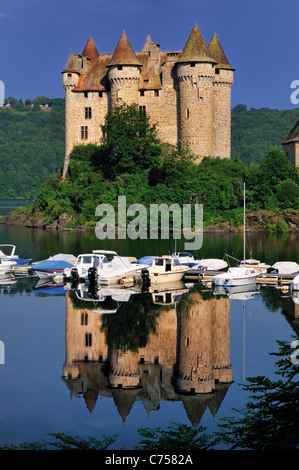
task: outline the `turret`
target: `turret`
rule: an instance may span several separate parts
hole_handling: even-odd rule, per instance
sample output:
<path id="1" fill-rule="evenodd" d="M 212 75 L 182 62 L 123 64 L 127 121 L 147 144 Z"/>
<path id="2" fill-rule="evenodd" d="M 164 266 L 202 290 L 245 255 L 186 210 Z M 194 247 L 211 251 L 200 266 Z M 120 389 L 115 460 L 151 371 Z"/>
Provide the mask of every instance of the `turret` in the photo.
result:
<path id="1" fill-rule="evenodd" d="M 63 85 L 65 92 L 65 157 L 62 177 L 65 177 L 67 173 L 69 164 L 69 156 L 72 150 L 74 143 L 79 143 L 79 131 L 73 125 L 74 118 L 78 112 L 76 105 L 76 100 L 73 95 L 73 90 L 77 87 L 81 77 L 88 72 L 99 56 L 99 54 L 92 38 L 90 37 L 87 42 L 82 53 L 83 54 L 74 54 L 70 53 L 65 69 L 62 71 L 63 81 Z"/>
<path id="2" fill-rule="evenodd" d="M 185 141 L 189 142 L 190 150 L 194 152 L 199 157 L 198 162 L 205 156 L 211 156 L 213 152 L 212 143 L 213 113 L 213 86 L 215 74 L 214 68 L 216 61 L 211 55 L 198 27 L 195 25 L 182 52 L 177 62 L 178 96 L 178 116 L 179 124 L 178 129 L 179 137 L 178 139 L 181 143 Z"/>
<path id="3" fill-rule="evenodd" d="M 107 65 L 108 69 L 108 77 L 110 85 L 111 97 L 111 106 L 120 105 L 124 103 L 129 104 L 138 103 L 138 92 L 140 77 L 140 69 L 142 66 L 141 62 L 138 60 L 128 39 L 125 32 L 123 31 L 115 50 L 110 61 Z"/>
<path id="4" fill-rule="evenodd" d="M 210 53 L 217 63 L 215 67 L 214 94 L 213 112 L 214 116 L 213 131 L 213 157 L 230 158 L 231 148 L 231 88 L 233 84 L 234 73 L 234 69 L 229 63 L 218 38 L 215 32 L 208 47 Z"/>
<path id="5" fill-rule="evenodd" d="M 69 160 L 69 156 L 72 150 L 73 144 L 73 136 L 71 131 L 72 107 L 72 99 L 71 95 L 72 91 L 78 84 L 79 78 L 81 71 L 81 61 L 80 56 L 70 53 L 65 69 L 62 71 L 63 83 L 63 87 L 65 91 L 65 157 L 63 169 L 63 179 L 66 175 L 68 170 Z"/>

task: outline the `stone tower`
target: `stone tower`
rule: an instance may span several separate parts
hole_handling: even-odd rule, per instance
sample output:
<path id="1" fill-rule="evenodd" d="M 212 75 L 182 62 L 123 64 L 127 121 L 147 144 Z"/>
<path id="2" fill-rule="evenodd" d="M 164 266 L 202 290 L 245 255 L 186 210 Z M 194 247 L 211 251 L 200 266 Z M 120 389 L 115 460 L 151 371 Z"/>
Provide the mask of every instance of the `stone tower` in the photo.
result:
<path id="1" fill-rule="evenodd" d="M 86 105 L 86 99 L 89 93 L 85 91 L 83 95 L 74 92 L 82 79 L 90 70 L 98 58 L 99 54 L 92 38 L 90 37 L 87 42 L 85 47 L 81 55 L 70 53 L 66 68 L 62 71 L 63 81 L 63 85 L 65 92 L 65 158 L 63 172 L 64 177 L 67 172 L 69 161 L 69 156 L 74 145 L 88 140 L 88 136 L 85 125 L 80 126 L 81 123 L 85 124 L 83 118 L 84 112 L 86 117 L 87 110 Z"/>
<path id="2" fill-rule="evenodd" d="M 213 152 L 212 156 L 217 157 L 226 158 L 230 158 L 231 140 L 231 90 L 233 83 L 234 70 L 229 63 L 218 38 L 215 32 L 208 46 L 210 54 L 216 61 L 214 82 L 213 103 Z"/>
<path id="3" fill-rule="evenodd" d="M 125 103 L 129 105 L 138 102 L 138 94 L 141 71 L 142 63 L 138 60 L 124 31 L 123 32 L 119 41 L 110 62 L 107 64 L 108 72 L 108 78 L 110 86 L 110 105 L 111 107 Z"/>
<path id="4" fill-rule="evenodd" d="M 192 30 L 183 51 L 161 51 L 159 43 L 154 43 L 149 34 L 140 52 L 134 51 L 124 30 L 113 53 L 99 53 L 92 38 L 89 38 L 81 54 L 70 54 L 67 64 L 62 73 L 66 104 L 65 124 L 66 128 L 65 135 L 66 140 L 63 176 L 67 173 L 70 153 L 74 145 L 85 143 L 100 143 L 102 136 L 102 128 L 107 112 L 114 106 L 125 103 L 130 104 L 135 103 L 148 114 L 150 123 L 156 125 L 161 142 L 175 146 L 188 141 L 190 149 L 197 157 L 199 163 L 204 156 L 230 158 L 231 129 L 231 92 L 234 70 L 229 63 L 217 36 L 213 36 L 208 47 L 197 25 Z"/>
<path id="5" fill-rule="evenodd" d="M 201 157 L 213 155 L 213 140 L 212 136 L 213 124 L 213 92 L 216 60 L 212 58 L 198 27 L 195 25 L 191 33 L 183 51 L 177 62 L 178 96 L 178 114 L 179 118 L 178 133 L 178 138 L 179 142 L 189 142 L 190 148 L 193 152 Z"/>

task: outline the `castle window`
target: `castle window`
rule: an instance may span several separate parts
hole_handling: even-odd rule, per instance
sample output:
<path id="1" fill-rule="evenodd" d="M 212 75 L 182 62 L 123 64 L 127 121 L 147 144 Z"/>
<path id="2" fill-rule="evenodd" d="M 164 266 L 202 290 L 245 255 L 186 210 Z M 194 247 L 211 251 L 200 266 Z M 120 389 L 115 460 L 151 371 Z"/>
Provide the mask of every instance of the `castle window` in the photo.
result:
<path id="1" fill-rule="evenodd" d="M 88 126 L 81 126 L 81 140 L 86 140 L 88 137 Z"/>
<path id="2" fill-rule="evenodd" d="M 85 119 L 91 119 L 91 115 L 92 115 L 91 111 L 91 107 L 86 107 L 85 110 Z"/>
<path id="3" fill-rule="evenodd" d="M 99 93 L 99 97 L 102 98 L 103 94 L 103 92 L 101 90 Z"/>
<path id="4" fill-rule="evenodd" d="M 154 92 L 154 96 L 158 97 L 159 95 L 159 90 L 155 90 Z"/>
<path id="5" fill-rule="evenodd" d="M 88 92 L 84 92 L 84 97 L 87 98 L 88 98 Z"/>
<path id="6" fill-rule="evenodd" d="M 186 110 L 186 117 L 188 120 L 190 116 L 190 112 L 188 107 Z"/>
<path id="7" fill-rule="evenodd" d="M 220 69 L 215 69 L 215 74 L 220 74 Z"/>
<path id="8" fill-rule="evenodd" d="M 146 112 L 146 106 L 139 106 L 140 111 Z"/>
<path id="9" fill-rule="evenodd" d="M 195 62 L 191 62 L 190 65 L 190 67 L 195 67 Z"/>
<path id="10" fill-rule="evenodd" d="M 122 70 L 123 67 L 120 65 L 116 68 L 118 68 L 118 70 Z"/>
<path id="11" fill-rule="evenodd" d="M 81 325 L 87 325 L 88 323 L 88 314 L 84 313 L 82 313 L 81 316 Z"/>
<path id="12" fill-rule="evenodd" d="M 70 73 L 68 73 L 68 77 L 71 78 L 72 76 L 72 74 Z"/>
<path id="13" fill-rule="evenodd" d="M 140 96 L 144 96 L 144 90 L 141 90 L 140 92 Z"/>
<path id="14" fill-rule="evenodd" d="M 92 345 L 92 334 L 90 333 L 86 333 L 85 336 L 85 346 L 87 347 L 91 347 Z"/>

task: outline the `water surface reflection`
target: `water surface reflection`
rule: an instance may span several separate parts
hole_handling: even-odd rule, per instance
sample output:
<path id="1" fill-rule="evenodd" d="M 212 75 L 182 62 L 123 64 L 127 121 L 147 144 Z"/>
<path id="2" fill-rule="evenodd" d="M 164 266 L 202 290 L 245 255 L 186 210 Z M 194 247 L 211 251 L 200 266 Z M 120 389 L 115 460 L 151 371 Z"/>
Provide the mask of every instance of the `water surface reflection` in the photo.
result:
<path id="1" fill-rule="evenodd" d="M 188 290 L 183 284 L 173 289 L 166 288 L 143 294 L 137 294 L 129 289 L 100 289 L 93 297 L 90 292 L 70 291 L 66 294 L 66 356 L 63 371 L 63 378 L 71 395 L 82 396 L 89 410 L 94 410 L 99 397 L 112 397 L 122 420 L 125 421 L 135 402 L 140 400 L 148 413 L 159 408 L 162 401 L 172 400 L 182 402 L 190 422 L 194 425 L 198 424 L 207 407 L 215 416 L 233 379 L 232 368 L 230 361 L 230 301 L 228 296 L 207 298 L 199 291 L 193 289 L 189 295 Z"/>

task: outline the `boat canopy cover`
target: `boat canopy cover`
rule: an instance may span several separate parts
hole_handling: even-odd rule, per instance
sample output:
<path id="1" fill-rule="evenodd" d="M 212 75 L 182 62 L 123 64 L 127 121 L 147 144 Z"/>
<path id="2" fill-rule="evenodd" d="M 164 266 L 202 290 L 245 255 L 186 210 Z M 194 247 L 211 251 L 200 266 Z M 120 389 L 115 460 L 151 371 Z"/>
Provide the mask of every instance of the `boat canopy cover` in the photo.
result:
<path id="1" fill-rule="evenodd" d="M 275 270 L 276 268 L 280 274 L 293 274 L 299 272 L 299 265 L 295 262 L 285 261 L 281 261 L 283 262 L 277 262 L 272 266 Z"/>
<path id="2" fill-rule="evenodd" d="M 65 254 L 59 253 L 61 254 L 57 254 L 48 258 L 50 260 L 62 260 L 70 263 L 75 262 L 77 258 L 74 255 L 70 254 Z"/>
<path id="3" fill-rule="evenodd" d="M 224 269 L 225 268 L 228 266 L 227 262 L 221 259 L 202 259 L 198 261 L 199 266 L 201 266 L 209 270 L 215 270 L 215 271 Z"/>
<path id="4" fill-rule="evenodd" d="M 153 261 L 153 259 L 157 257 L 158 256 L 145 256 L 141 258 L 136 261 L 136 263 L 141 264 L 145 264 L 152 265 Z"/>
<path id="5" fill-rule="evenodd" d="M 74 265 L 63 260 L 45 260 L 37 263 L 33 265 L 33 269 L 36 270 L 61 271 L 67 268 L 72 268 L 73 266 Z"/>

